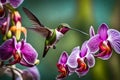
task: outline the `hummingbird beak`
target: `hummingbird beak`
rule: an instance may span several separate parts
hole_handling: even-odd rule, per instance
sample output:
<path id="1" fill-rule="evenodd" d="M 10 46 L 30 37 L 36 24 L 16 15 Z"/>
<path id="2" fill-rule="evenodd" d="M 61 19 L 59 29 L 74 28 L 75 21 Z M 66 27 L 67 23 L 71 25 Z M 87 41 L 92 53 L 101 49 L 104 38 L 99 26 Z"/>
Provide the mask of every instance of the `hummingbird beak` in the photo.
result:
<path id="1" fill-rule="evenodd" d="M 70 28 L 70 30 L 76 31 L 86 35 L 90 35 L 89 34 L 85 32 L 74 28 Z"/>

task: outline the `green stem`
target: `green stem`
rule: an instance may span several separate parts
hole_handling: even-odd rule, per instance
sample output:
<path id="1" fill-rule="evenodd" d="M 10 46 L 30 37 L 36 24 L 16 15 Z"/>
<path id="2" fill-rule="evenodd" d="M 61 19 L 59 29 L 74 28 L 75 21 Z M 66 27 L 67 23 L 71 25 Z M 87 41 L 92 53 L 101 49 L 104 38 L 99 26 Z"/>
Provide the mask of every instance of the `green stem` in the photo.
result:
<path id="1" fill-rule="evenodd" d="M 12 12 L 16 11 L 15 10 L 10 4 L 6 4 L 5 7 L 7 8 Z"/>

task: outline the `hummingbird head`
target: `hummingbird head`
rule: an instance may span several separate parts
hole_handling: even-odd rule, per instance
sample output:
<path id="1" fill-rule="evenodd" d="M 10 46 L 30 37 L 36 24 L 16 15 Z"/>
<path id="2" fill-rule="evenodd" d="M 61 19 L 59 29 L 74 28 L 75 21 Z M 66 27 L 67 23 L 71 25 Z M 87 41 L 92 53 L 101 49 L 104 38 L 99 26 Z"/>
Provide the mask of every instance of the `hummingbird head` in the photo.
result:
<path id="1" fill-rule="evenodd" d="M 70 26 L 69 25 L 65 23 L 62 23 L 58 26 L 57 31 L 62 33 L 63 34 L 64 34 L 68 31 L 70 30 Z"/>

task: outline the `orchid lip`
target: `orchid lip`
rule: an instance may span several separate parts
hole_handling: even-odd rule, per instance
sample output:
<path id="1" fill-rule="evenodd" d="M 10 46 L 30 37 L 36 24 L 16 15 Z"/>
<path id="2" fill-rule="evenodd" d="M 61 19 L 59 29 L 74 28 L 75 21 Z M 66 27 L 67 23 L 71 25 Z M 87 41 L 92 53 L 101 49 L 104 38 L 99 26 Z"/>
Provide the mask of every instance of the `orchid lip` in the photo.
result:
<path id="1" fill-rule="evenodd" d="M 88 73 L 89 69 L 86 63 L 79 58 L 77 59 L 78 65 L 78 67 L 75 72 L 76 72 L 79 77 L 86 75 Z"/>
<path id="2" fill-rule="evenodd" d="M 57 63 L 58 70 L 60 73 L 57 77 L 57 79 L 62 79 L 66 77 L 69 73 L 68 68 L 66 65 L 58 64 Z"/>
<path id="3" fill-rule="evenodd" d="M 104 60 L 106 60 L 110 58 L 112 54 L 112 49 L 109 41 L 105 41 L 101 42 L 99 46 L 100 48 L 99 53 L 93 56 L 100 58 Z"/>
<path id="4" fill-rule="evenodd" d="M 23 2 L 25 0 L 15 0 L 17 1 L 13 0 L 9 0 L 10 5 L 14 8 L 16 8 L 20 6 Z"/>

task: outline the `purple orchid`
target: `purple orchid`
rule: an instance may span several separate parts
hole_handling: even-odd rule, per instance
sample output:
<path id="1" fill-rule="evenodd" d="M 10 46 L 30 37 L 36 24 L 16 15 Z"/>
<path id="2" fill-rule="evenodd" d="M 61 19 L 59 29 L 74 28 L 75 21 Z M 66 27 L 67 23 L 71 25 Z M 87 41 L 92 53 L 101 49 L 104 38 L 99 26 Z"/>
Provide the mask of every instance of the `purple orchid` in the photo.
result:
<path id="1" fill-rule="evenodd" d="M 93 67 L 95 64 L 95 58 L 94 57 L 90 52 L 87 46 L 87 42 L 85 41 L 82 46 L 81 50 L 81 52 L 79 47 L 75 47 L 69 57 L 68 60 L 67 64 L 70 71 L 72 73 L 76 72 L 79 77 L 83 76 L 87 74 L 89 70 L 89 68 Z"/>
<path id="2" fill-rule="evenodd" d="M 30 68 L 28 68 L 24 70 L 23 71 L 22 76 L 23 80 L 40 80 L 40 75 L 38 70 L 36 66 Z M 21 80 L 19 76 L 18 78 L 15 79 L 17 80 Z"/>
<path id="3" fill-rule="evenodd" d="M 10 65 L 17 63 L 19 63 L 25 66 L 26 66 L 30 67 L 35 65 L 37 60 L 38 54 L 34 48 L 28 43 L 27 43 L 23 40 L 17 43 L 16 39 L 14 36 L 13 39 L 9 39 L 4 42 L 0 47 L 0 59 L 1 61 L 5 61 L 11 59 L 13 56 L 14 60 L 13 62 L 10 62 Z"/>
<path id="4" fill-rule="evenodd" d="M 6 5 L 8 3 L 14 8 L 16 8 L 20 6 L 23 2 L 25 0 L 1 0 L 0 2 L 4 5 Z"/>
<path id="5" fill-rule="evenodd" d="M 59 59 L 58 64 L 57 63 L 58 71 L 61 73 L 57 76 L 56 80 L 57 78 L 57 80 L 65 78 L 69 73 L 69 72 L 68 68 L 66 64 L 67 62 L 68 56 L 67 52 L 64 51 L 61 55 Z"/>
<path id="6" fill-rule="evenodd" d="M 109 29 L 107 25 L 103 23 L 102 26 L 101 24 L 98 30 L 98 33 L 97 34 L 92 36 L 88 42 L 88 46 L 90 50 L 90 52 L 95 53 L 98 51 L 99 51 L 98 54 L 94 54 L 94 56 L 100 58 L 104 60 L 106 60 L 110 58 L 112 54 L 112 47 L 119 55 L 120 53 L 120 32 L 114 29 Z M 92 29 L 90 33 L 94 32 L 93 31 Z"/>
<path id="7" fill-rule="evenodd" d="M 6 33 L 8 31 L 4 29 L 8 28 L 7 29 L 9 28 L 10 21 L 8 21 L 8 18 L 10 17 L 9 14 L 10 16 L 9 12 L 11 9 L 11 7 L 9 11 L 9 7 L 5 8 L 5 6 L 9 4 L 14 8 L 12 9 L 19 7 L 22 3 L 24 0 L 0 0 L 0 31 L 1 29 L 2 33 Z"/>

